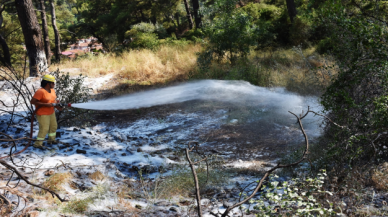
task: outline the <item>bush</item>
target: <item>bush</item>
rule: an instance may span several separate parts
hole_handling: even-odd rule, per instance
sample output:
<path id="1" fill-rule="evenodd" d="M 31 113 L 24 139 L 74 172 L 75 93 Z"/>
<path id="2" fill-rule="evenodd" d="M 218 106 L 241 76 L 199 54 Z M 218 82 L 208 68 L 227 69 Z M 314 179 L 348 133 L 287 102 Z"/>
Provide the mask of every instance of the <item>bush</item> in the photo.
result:
<path id="1" fill-rule="evenodd" d="M 369 161 L 373 159 L 378 161 L 386 159 L 388 155 L 385 145 L 387 140 L 386 136 L 388 119 L 387 105 L 388 85 L 388 31 L 385 26 L 376 20 L 368 19 L 361 15 L 353 14 L 349 16 L 341 2 L 333 1 L 328 1 L 327 7 L 323 7 L 320 21 L 333 30 L 330 38 L 333 45 L 333 54 L 338 64 L 339 74 L 337 79 L 331 84 L 322 98 L 322 104 L 332 120 L 338 123 L 342 128 L 327 121 L 325 134 L 329 141 L 325 142 L 327 149 L 328 162 L 346 163 L 351 166 L 363 160 Z"/>
<path id="2" fill-rule="evenodd" d="M 192 29 L 190 30 L 185 32 L 183 36 L 182 37 L 195 42 L 201 42 L 203 37 L 204 37 L 204 33 L 203 32 L 201 29 Z"/>
<path id="3" fill-rule="evenodd" d="M 66 203 L 66 205 L 63 209 L 63 212 L 68 213 L 74 213 L 83 214 L 88 208 L 91 203 L 93 203 L 93 199 L 89 198 L 85 198 L 87 199 L 78 199 L 72 200 Z"/>
<path id="4" fill-rule="evenodd" d="M 295 179 L 291 181 L 286 181 L 281 184 L 279 181 L 276 181 L 277 176 L 270 177 L 267 185 L 263 186 L 264 192 L 259 201 L 252 200 L 251 203 L 254 203 L 254 208 L 259 211 L 258 216 L 329 216 L 334 215 L 333 204 L 326 199 L 328 195 L 332 195 L 332 193 L 324 190 L 323 185 L 326 174 L 325 172 L 317 174 L 319 175 L 315 178 Z M 266 206 L 264 202 L 270 202 L 270 204 L 275 204 L 275 206 L 271 205 Z"/>
<path id="5" fill-rule="evenodd" d="M 290 29 L 290 41 L 292 45 L 297 46 L 303 44 L 301 45 L 306 46 L 309 38 L 311 34 L 311 25 L 308 20 L 304 19 L 300 17 L 296 17 Z"/>
<path id="6" fill-rule="evenodd" d="M 132 26 L 131 30 L 128 32 L 134 31 L 142 33 L 153 33 L 157 34 L 160 38 L 164 38 L 167 37 L 167 32 L 165 28 L 161 24 L 157 23 L 155 24 L 142 22 Z"/>
<path id="7" fill-rule="evenodd" d="M 130 42 L 129 47 L 134 48 L 144 48 L 153 50 L 157 48 L 158 47 L 160 43 L 159 39 L 166 38 L 167 36 L 167 32 L 165 28 L 160 24 L 156 24 L 148 23 L 141 22 L 132 26 L 130 30 L 125 33 L 125 38 L 130 39 Z"/>
<path id="8" fill-rule="evenodd" d="M 326 38 L 321 40 L 320 40 L 317 45 L 317 49 L 316 49 L 318 53 L 322 54 L 326 54 L 332 50 L 334 49 L 334 44 L 331 40 L 330 38 Z"/>
<path id="9" fill-rule="evenodd" d="M 147 33 L 137 32 L 134 37 L 132 42 L 130 43 L 129 47 L 134 48 L 142 48 L 154 50 L 155 49 L 158 47 L 160 42 L 158 38 L 157 34 L 153 33 Z"/>
<path id="10" fill-rule="evenodd" d="M 54 76 L 56 80 L 56 86 L 55 88 L 57 97 L 61 103 L 81 103 L 86 102 L 90 100 L 90 93 L 92 89 L 85 86 L 84 81 L 85 77 L 81 74 L 77 77 L 72 77 L 67 73 L 62 72 L 58 70 L 49 73 Z M 58 125 L 68 123 L 68 120 L 72 120 L 72 126 L 82 123 L 85 119 L 89 118 L 89 112 L 84 110 L 75 108 L 70 109 L 65 109 L 62 111 L 57 111 L 56 114 Z"/>
<path id="11" fill-rule="evenodd" d="M 253 19 L 245 12 L 240 10 L 236 10 L 235 6 L 236 2 L 235 0 L 219 0 L 215 3 L 214 10 L 217 15 L 212 22 L 206 23 L 204 24 L 203 29 L 209 40 L 208 44 L 204 51 L 199 55 L 198 62 L 201 69 L 205 69 L 209 67 L 214 57 L 218 62 L 226 60 L 232 65 L 236 63 L 239 58 L 245 58 L 249 53 L 252 47 L 256 45 L 261 30 L 253 23 Z"/>

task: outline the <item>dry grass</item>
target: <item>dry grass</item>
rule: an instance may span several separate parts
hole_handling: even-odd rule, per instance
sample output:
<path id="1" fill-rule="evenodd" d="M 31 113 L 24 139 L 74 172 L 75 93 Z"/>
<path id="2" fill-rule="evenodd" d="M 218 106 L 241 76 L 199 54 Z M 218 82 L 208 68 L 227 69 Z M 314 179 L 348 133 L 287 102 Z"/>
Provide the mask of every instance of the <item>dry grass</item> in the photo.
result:
<path id="1" fill-rule="evenodd" d="M 101 181 L 105 179 L 106 178 L 104 174 L 97 170 L 98 171 L 96 171 L 89 175 L 89 178 L 96 181 Z"/>
<path id="2" fill-rule="evenodd" d="M 376 188 L 376 189 L 385 191 L 388 190 L 388 163 L 386 162 L 376 168 L 374 171 L 373 171 L 371 179 L 373 184 Z"/>
<path id="3" fill-rule="evenodd" d="M 61 70 L 72 68 L 79 68 L 82 74 L 92 77 L 98 77 L 110 73 L 116 74 L 121 80 L 121 82 L 125 82 L 133 84 L 151 84 L 162 83 L 179 78 L 187 79 L 189 72 L 195 70 L 197 57 L 195 53 L 201 51 L 201 46 L 190 44 L 189 45 L 181 46 L 164 45 L 155 51 L 145 49 L 137 50 L 130 50 L 119 55 L 111 54 L 85 57 L 72 61 L 64 61 L 60 64 L 52 65 L 49 70 L 54 70 L 58 68 Z M 78 72 L 73 74 L 80 74 Z"/>
<path id="4" fill-rule="evenodd" d="M 261 86 L 280 86 L 285 87 L 289 90 L 308 94 L 319 89 L 322 90 L 329 85 L 332 79 L 337 73 L 335 69 L 326 69 L 322 67 L 335 65 L 335 63 L 332 59 L 326 56 L 322 56 L 315 52 L 315 48 L 302 49 L 281 49 L 273 50 L 269 49 L 265 50 L 254 51 L 249 55 L 247 60 L 240 61 L 237 65 L 232 66 L 225 61 L 220 63 L 213 62 L 208 72 L 200 72 L 197 62 L 197 53 L 202 50 L 202 46 L 199 44 L 178 45 L 162 45 L 155 51 L 144 49 L 127 51 L 121 54 L 111 54 L 92 56 L 85 56 L 73 61 L 64 61 L 60 64 L 50 66 L 50 70 L 58 69 L 68 71 L 74 75 L 81 73 L 90 77 L 98 77 L 104 75 L 113 73 L 118 82 L 114 85 L 122 85 L 125 89 L 139 85 L 154 85 L 170 83 L 176 81 L 183 81 L 190 78 L 209 79 L 217 79 L 246 80 L 253 84 Z"/>
<path id="5" fill-rule="evenodd" d="M 65 183 L 69 183 L 69 182 L 73 177 L 71 173 L 70 172 L 67 172 L 63 173 L 57 173 L 49 177 L 42 185 L 42 186 L 47 188 L 53 191 L 59 191 L 63 190 L 63 186 Z"/>

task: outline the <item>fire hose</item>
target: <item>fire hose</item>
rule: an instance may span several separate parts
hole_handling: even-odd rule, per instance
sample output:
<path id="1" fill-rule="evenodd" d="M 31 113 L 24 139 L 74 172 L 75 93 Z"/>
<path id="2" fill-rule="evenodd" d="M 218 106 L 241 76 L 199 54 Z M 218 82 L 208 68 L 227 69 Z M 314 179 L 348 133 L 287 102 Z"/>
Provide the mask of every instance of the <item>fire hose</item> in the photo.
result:
<path id="1" fill-rule="evenodd" d="M 31 116 L 31 122 L 30 135 L 30 139 L 28 141 L 27 145 L 20 151 L 16 153 L 8 155 L 3 157 L 0 157 L 0 159 L 3 159 L 8 157 L 17 155 L 23 152 L 30 146 L 32 139 L 33 131 L 33 127 L 34 117 L 36 113 L 36 112 L 39 108 L 38 106 L 33 112 Z M 63 108 L 67 106 L 67 107 L 71 107 L 71 105 L 70 103 L 66 104 L 64 103 L 53 103 L 54 108 L 55 107 L 58 106 Z M 16 147 L 15 148 L 16 150 Z"/>

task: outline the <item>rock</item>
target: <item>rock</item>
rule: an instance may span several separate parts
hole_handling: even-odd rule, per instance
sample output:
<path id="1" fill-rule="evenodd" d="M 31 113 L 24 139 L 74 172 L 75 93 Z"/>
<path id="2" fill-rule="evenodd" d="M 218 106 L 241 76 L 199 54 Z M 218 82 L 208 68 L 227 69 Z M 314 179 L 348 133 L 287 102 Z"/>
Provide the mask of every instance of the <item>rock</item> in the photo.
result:
<path id="1" fill-rule="evenodd" d="M 61 138 L 61 134 L 62 135 L 60 132 L 56 132 L 56 138 Z"/>
<path id="2" fill-rule="evenodd" d="M 90 131 L 85 132 L 89 134 L 92 135 L 92 132 Z"/>
<path id="3" fill-rule="evenodd" d="M 146 173 L 152 173 L 157 172 L 157 167 L 149 165 L 143 165 L 145 166 L 141 167 L 141 170 Z"/>
<path id="4" fill-rule="evenodd" d="M 122 153 L 121 156 L 127 156 L 127 154 L 126 153 Z"/>
<path id="5" fill-rule="evenodd" d="M 135 207 L 136 208 L 141 210 L 142 208 L 142 206 L 138 204 L 136 204 Z"/>
<path id="6" fill-rule="evenodd" d="M 170 202 L 166 201 L 160 201 L 154 204 L 156 206 L 171 206 L 172 204 Z"/>
<path id="7" fill-rule="evenodd" d="M 77 149 L 76 152 L 77 153 L 82 154 L 86 154 L 87 153 L 86 150 Z"/>
<path id="8" fill-rule="evenodd" d="M 55 173 L 53 169 L 49 169 L 51 170 L 47 170 L 44 174 L 46 176 L 50 176 L 54 174 Z"/>
<path id="9" fill-rule="evenodd" d="M 190 206 L 188 205 L 192 204 L 192 202 L 188 200 L 181 200 L 180 202 L 179 200 L 179 204 L 182 206 Z"/>
<path id="10" fill-rule="evenodd" d="M 170 207 L 170 209 L 169 210 L 173 212 L 178 212 L 179 211 L 178 208 L 174 207 Z"/>
<path id="11" fill-rule="evenodd" d="M 234 124 L 238 123 L 238 120 L 237 119 L 233 119 L 229 122 L 232 124 Z"/>
<path id="12" fill-rule="evenodd" d="M 73 130 L 74 132 L 79 131 L 81 130 L 77 128 L 73 128 Z"/>
<path id="13" fill-rule="evenodd" d="M 2 144 L 1 147 L 4 148 L 8 148 L 10 146 L 7 144 Z"/>
<path id="14" fill-rule="evenodd" d="M 139 149 L 138 147 L 137 152 L 143 152 L 143 151 L 140 147 Z"/>
<path id="15" fill-rule="evenodd" d="M 167 158 L 174 161 L 179 161 L 179 158 L 177 156 L 173 155 L 168 157 Z"/>

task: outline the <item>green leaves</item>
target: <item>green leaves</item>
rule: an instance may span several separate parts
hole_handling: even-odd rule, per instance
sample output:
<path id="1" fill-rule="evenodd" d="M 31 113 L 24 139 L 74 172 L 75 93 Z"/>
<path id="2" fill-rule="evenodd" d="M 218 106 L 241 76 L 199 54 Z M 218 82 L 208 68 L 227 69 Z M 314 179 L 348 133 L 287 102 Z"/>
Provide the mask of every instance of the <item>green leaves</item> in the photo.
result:
<path id="1" fill-rule="evenodd" d="M 323 182 L 327 176 L 323 169 L 322 173 L 318 173 L 317 178 L 295 179 L 291 181 L 284 181 L 280 187 L 276 175 L 270 176 L 269 181 L 269 186 L 263 188 L 266 193 L 262 196 L 260 200 L 256 200 L 255 203 L 254 208 L 259 211 L 258 216 L 284 216 L 284 214 L 287 216 L 313 216 L 322 215 L 329 216 L 335 214 L 332 208 L 333 205 L 327 200 L 321 200 L 317 198 L 324 198 L 325 194 L 332 195 L 331 192 L 325 191 L 322 186 Z"/>
<path id="2" fill-rule="evenodd" d="M 379 133 L 386 131 L 388 115 L 383 108 L 383 99 L 388 93 L 388 72 L 387 68 L 388 58 L 388 31 L 383 23 L 364 14 L 363 9 L 365 1 L 361 1 L 361 8 L 354 8 L 354 5 L 346 5 L 337 0 L 332 0 L 327 2 L 324 8 L 320 11 L 321 15 L 318 19 L 327 27 L 331 29 L 330 41 L 331 45 L 331 53 L 335 58 L 338 65 L 339 75 L 322 97 L 322 104 L 325 110 L 329 112 L 332 120 L 346 128 L 340 128 L 329 122 L 326 128 L 326 136 L 331 144 L 330 148 L 327 153 L 327 160 L 342 163 L 353 164 L 361 159 L 387 156 L 388 152 L 372 144 Z"/>

